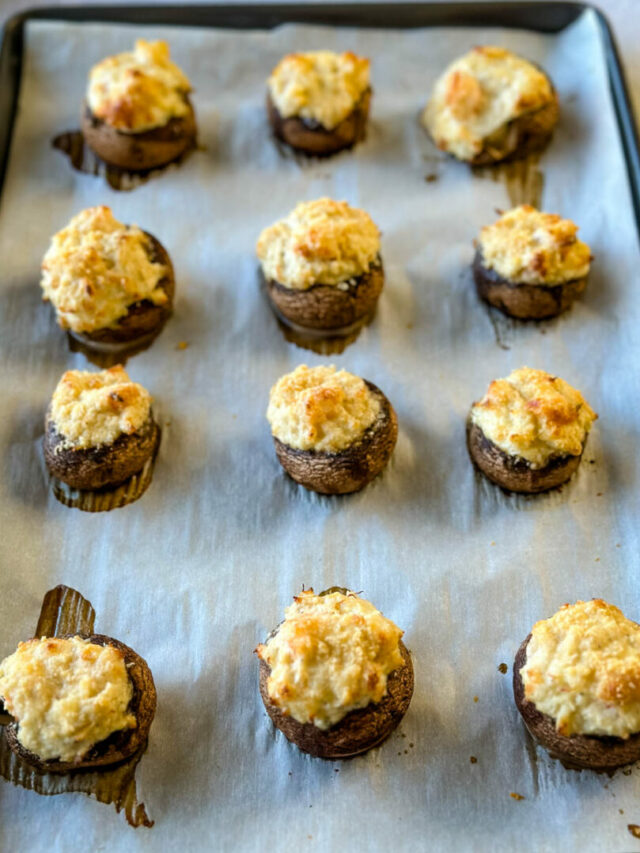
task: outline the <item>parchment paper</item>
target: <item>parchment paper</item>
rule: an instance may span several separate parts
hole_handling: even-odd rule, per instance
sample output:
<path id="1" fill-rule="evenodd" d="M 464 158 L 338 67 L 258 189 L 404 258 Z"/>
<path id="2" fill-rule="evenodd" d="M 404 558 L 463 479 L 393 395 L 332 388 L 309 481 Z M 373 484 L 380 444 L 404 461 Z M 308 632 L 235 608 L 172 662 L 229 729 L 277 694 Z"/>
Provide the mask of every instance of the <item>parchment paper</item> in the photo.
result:
<path id="1" fill-rule="evenodd" d="M 638 770 L 613 778 L 567 771 L 529 743 L 511 698 L 511 662 L 532 624 L 568 601 L 600 595 L 640 620 L 638 580 L 638 254 L 627 183 L 595 20 L 589 13 L 558 37 L 499 30 L 357 31 L 291 26 L 268 33 L 29 23 L 19 111 L 0 212 L 1 400 L 0 659 L 33 631 L 44 592 L 61 581 L 79 589 L 97 609 L 97 629 L 129 644 L 148 659 L 160 698 L 149 747 L 138 774 L 138 792 L 157 824 L 134 832 L 112 809 L 75 794 L 45 798 L 0 782 L 0 840 L 6 850 L 280 850 L 640 850 L 625 825 L 640 822 Z M 137 504 L 105 514 L 87 514 L 61 506 L 47 489 L 39 449 L 44 409 L 63 370 L 88 366 L 81 354 L 71 354 L 38 290 L 39 265 L 51 235 L 82 207 L 109 203 L 120 220 L 137 223 L 163 241 L 174 261 L 178 280 L 176 315 L 150 349 L 129 361 L 129 373 L 151 390 L 165 432 L 152 486 Z M 487 310 L 476 299 L 468 272 L 475 232 L 509 204 L 503 184 L 473 177 L 466 166 L 440 157 L 416 121 L 435 77 L 449 61 L 479 42 L 503 44 L 543 65 L 558 86 L 563 115 L 552 145 L 541 161 L 546 180 L 542 207 L 576 219 L 596 258 L 587 292 L 566 316 L 546 324 L 499 326 L 504 349 L 498 346 Z M 351 762 L 327 763 L 305 757 L 273 730 L 259 700 L 254 650 L 303 584 L 320 589 L 338 583 L 359 590 L 405 630 L 417 673 L 414 700 L 398 732 L 383 746 Z M 259 231 L 304 199 L 327 194 L 367 209 L 382 229 L 387 281 L 376 320 L 345 353 L 327 360 L 285 342 L 257 286 L 254 246 Z M 49 142 L 54 133 L 76 127 L 88 68 L 103 56 L 129 48 L 138 35 L 169 38 L 174 58 L 191 78 L 204 151 L 129 194 L 112 191 L 99 179 L 75 172 Z M 272 382 L 298 364 L 331 361 L 377 383 L 392 400 L 401 422 L 397 449 L 386 473 L 362 493 L 342 499 L 313 496 L 287 479 L 275 459 L 264 411 Z M 525 364 L 555 372 L 580 389 L 600 414 L 578 474 L 563 491 L 534 498 L 508 497 L 475 474 L 464 448 L 464 416 L 491 380 Z M 373 58 L 374 101 L 369 138 L 351 154 L 305 165 L 281 155 L 268 134 L 263 105 L 265 77 L 283 52 L 322 47 L 354 50 Z"/>

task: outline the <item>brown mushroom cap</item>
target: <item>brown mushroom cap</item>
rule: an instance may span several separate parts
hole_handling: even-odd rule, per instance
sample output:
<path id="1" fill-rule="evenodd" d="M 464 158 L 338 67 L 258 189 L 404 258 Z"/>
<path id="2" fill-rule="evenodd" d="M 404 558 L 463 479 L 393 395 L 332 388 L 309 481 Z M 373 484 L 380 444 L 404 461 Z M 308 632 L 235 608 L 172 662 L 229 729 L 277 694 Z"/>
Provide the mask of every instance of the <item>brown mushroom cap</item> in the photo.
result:
<path id="1" fill-rule="evenodd" d="M 144 231 L 149 240 L 148 254 L 151 262 L 162 264 L 167 270 L 166 275 L 159 281 L 159 285 L 168 296 L 168 301 L 162 305 L 157 305 L 146 298 L 129 306 L 128 312 L 112 326 L 88 332 L 71 332 L 72 337 L 79 341 L 90 350 L 103 351 L 126 349 L 130 346 L 137 346 L 152 341 L 160 332 L 172 314 L 175 289 L 175 275 L 170 257 L 164 246 L 151 234 Z"/>
<path id="2" fill-rule="evenodd" d="M 530 633 L 519 648 L 515 658 L 513 673 L 513 686 L 515 703 L 529 732 L 536 741 L 547 750 L 552 757 L 559 760 L 569 769 L 591 769 L 601 771 L 609 771 L 637 761 L 640 757 L 640 734 L 633 734 L 628 738 L 581 735 L 564 736 L 557 731 L 553 718 L 537 710 L 535 704 L 525 698 L 524 687 L 520 673 L 521 668 L 525 665 L 527 648 L 531 635 Z"/>
<path id="3" fill-rule="evenodd" d="M 51 474 L 73 488 L 92 490 L 119 485 L 141 470 L 149 458 L 155 453 L 160 437 L 160 430 L 151 413 L 146 421 L 139 430 L 131 434 L 122 434 L 111 444 L 85 448 L 63 448 L 64 436 L 58 433 L 48 411 L 45 421 L 45 433 L 43 444 L 45 461 Z"/>
<path id="4" fill-rule="evenodd" d="M 469 162 L 474 166 L 485 166 L 513 159 L 520 159 L 545 148 L 550 140 L 559 116 L 559 106 L 557 93 L 553 87 L 553 99 L 547 104 L 539 109 L 521 116 L 505 124 L 483 141 L 483 149 Z"/>
<path id="5" fill-rule="evenodd" d="M 567 310 L 576 298 L 586 287 L 587 277 L 577 278 L 555 286 L 535 285 L 512 281 L 501 276 L 494 270 L 486 267 L 482 258 L 482 254 L 479 249 L 475 255 L 472 268 L 477 291 L 481 298 L 507 315 L 523 320 L 539 320 L 554 317 Z"/>
<path id="6" fill-rule="evenodd" d="M 128 675 L 133 686 L 133 694 L 128 709 L 136 718 L 137 727 L 116 732 L 104 740 L 94 745 L 78 763 L 61 761 L 54 759 L 43 760 L 35 754 L 24 748 L 18 739 L 19 723 L 11 723 L 5 727 L 6 741 L 12 751 L 31 765 L 48 772 L 65 772 L 73 770 L 107 766 L 119 763 L 145 747 L 151 724 L 155 714 L 157 696 L 152 674 L 145 660 L 129 647 L 117 640 L 100 634 L 85 635 L 79 634 L 65 634 L 62 638 L 80 636 L 98 645 L 111 645 L 123 653 Z"/>
<path id="7" fill-rule="evenodd" d="M 88 104 L 84 103 L 82 117 L 82 133 L 86 143 L 105 163 L 129 171 L 146 171 L 163 166 L 177 159 L 196 144 L 196 136 L 197 130 L 195 116 L 189 97 L 185 96 L 189 111 L 184 117 L 171 119 L 163 126 L 146 131 L 129 133 L 118 130 L 93 114 Z"/>
<path id="8" fill-rule="evenodd" d="M 564 455 L 551 458 L 547 465 L 540 468 L 532 468 L 526 460 L 506 453 L 486 437 L 478 425 L 473 424 L 469 418 L 467 422 L 467 443 L 470 456 L 475 465 L 492 481 L 505 490 L 522 493 L 538 493 L 555 488 L 569 480 L 579 465 L 583 453 L 577 456 Z M 586 444 L 585 438 L 582 453 Z"/>
<path id="9" fill-rule="evenodd" d="M 384 284 L 384 273 L 382 261 L 378 258 L 367 272 L 344 282 L 344 290 L 340 286 L 317 284 L 303 290 L 287 287 L 274 280 L 266 280 L 266 292 L 277 315 L 281 317 L 285 323 L 290 323 L 302 328 L 335 334 L 340 330 L 350 328 L 356 323 L 372 315 Z"/>
<path id="10" fill-rule="evenodd" d="M 377 419 L 361 438 L 343 450 L 333 453 L 294 449 L 273 436 L 276 452 L 279 462 L 292 479 L 309 489 L 324 494 L 344 494 L 358 491 L 374 479 L 385 467 L 395 447 L 398 429 L 396 413 L 385 395 L 372 383 L 365 380 L 367 386 L 381 401 L 381 410 Z"/>
<path id="11" fill-rule="evenodd" d="M 275 726 L 293 743 L 301 750 L 314 756 L 327 759 L 344 759 L 363 753 L 376 746 L 386 739 L 397 726 L 408 709 L 414 689 L 414 673 L 410 654 L 401 639 L 398 644 L 405 663 L 389 675 L 387 682 L 387 692 L 379 703 L 371 703 L 363 709 L 351 711 L 336 724 L 324 731 L 311 723 L 301 723 L 283 712 L 269 699 L 267 683 L 271 670 L 267 663 L 260 660 L 259 683 L 261 696 L 266 710 Z"/>
<path id="12" fill-rule="evenodd" d="M 266 103 L 268 117 L 276 137 L 294 149 L 310 155 L 327 156 L 352 146 L 364 139 L 371 98 L 371 90 L 369 87 L 362 95 L 352 111 L 337 126 L 330 130 L 319 123 L 311 120 L 298 117 L 283 118 L 267 92 Z"/>

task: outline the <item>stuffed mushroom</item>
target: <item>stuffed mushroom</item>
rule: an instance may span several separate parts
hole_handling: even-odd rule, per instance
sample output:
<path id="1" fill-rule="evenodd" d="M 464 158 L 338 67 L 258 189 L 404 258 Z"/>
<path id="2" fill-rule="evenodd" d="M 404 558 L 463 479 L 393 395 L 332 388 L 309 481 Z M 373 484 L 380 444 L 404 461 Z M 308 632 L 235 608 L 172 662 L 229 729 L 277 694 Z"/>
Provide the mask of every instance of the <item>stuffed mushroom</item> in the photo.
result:
<path id="1" fill-rule="evenodd" d="M 163 166 L 175 160 L 195 146 L 196 136 L 195 114 L 189 96 L 191 85 L 186 76 L 169 58 L 169 47 L 165 41 L 148 42 L 139 38 L 135 44 L 134 50 L 106 58 L 91 69 L 82 117 L 82 131 L 86 144 L 107 164 L 129 171 L 144 171 Z"/>
<path id="2" fill-rule="evenodd" d="M 337 371 L 333 366 L 309 367 L 302 365 L 279 379 L 271 391 L 267 414 L 278 460 L 290 477 L 308 489 L 325 494 L 344 494 L 360 490 L 375 478 L 387 465 L 397 441 L 397 417 L 389 400 L 376 386 L 344 370 Z"/>
<path id="3" fill-rule="evenodd" d="M 100 372 L 68 370 L 62 377 L 55 390 L 45 418 L 44 454 L 47 467 L 52 475 L 73 488 L 91 490 L 116 487 L 141 471 L 154 456 L 159 442 L 159 428 L 153 417 L 150 394 L 140 384 L 132 382 L 124 369 L 119 365 Z"/>
<path id="4" fill-rule="evenodd" d="M 513 684 L 515 701 L 527 728 L 535 740 L 554 757 L 570 768 L 609 771 L 640 759 L 640 625 L 626 618 L 618 608 L 598 599 L 565 605 L 550 618 L 537 622 L 518 650 L 514 666 Z"/>
<path id="5" fill-rule="evenodd" d="M 292 148 L 309 155 L 325 156 L 353 146 L 365 137 L 371 94 L 369 75 L 369 60 L 348 52 L 339 54 L 329 51 L 314 51 L 290 54 L 282 58 L 268 79 L 267 110 L 269 120 L 276 136 Z"/>
<path id="6" fill-rule="evenodd" d="M 558 119 L 559 111 L 557 94 L 547 75 L 533 64 L 501 47 L 479 46 L 453 62 L 436 82 L 431 98 L 423 113 L 422 122 L 438 148 L 459 159 L 474 165 L 489 165 L 513 158 L 520 158 L 545 147 L 550 139 Z"/>
<path id="7" fill-rule="evenodd" d="M 503 214 L 494 224 L 481 229 L 473 265 L 473 273 L 478 294 L 485 301 L 509 315 L 522 320 L 551 318 L 565 311 L 585 289 L 592 259 L 589 246 L 576 237 L 578 228 L 572 221 L 553 214 L 543 213 L 528 205 L 521 205 Z"/>
<path id="8" fill-rule="evenodd" d="M 286 609 L 284 620 L 256 650 L 260 661 L 260 692 L 265 708 L 275 726 L 302 751 L 326 759 L 349 758 L 377 746 L 395 729 L 408 709 L 413 694 L 414 678 L 411 658 L 401 638 L 404 633 L 370 603 L 349 590 L 333 588 L 316 596 L 311 588 L 294 597 L 294 603 Z"/>
<path id="9" fill-rule="evenodd" d="M 470 456 L 480 471 L 496 484 L 509 491 L 531 493 L 546 491 L 565 483 L 578 468 L 591 426 L 597 415 L 578 391 L 563 380 L 544 371 L 524 367 L 512 372 L 508 377 L 491 382 L 485 396 L 473 405 L 467 423 L 467 439 Z"/>
<path id="10" fill-rule="evenodd" d="M 44 301 L 49 301 L 55 309 L 58 324 L 91 352 L 119 352 L 150 343 L 160 332 L 171 315 L 175 286 L 173 266 L 166 250 L 156 238 L 134 225 L 126 225 L 116 220 L 108 206 L 87 208 L 73 217 L 66 227 L 54 235 L 42 263 L 41 285 Z"/>
<path id="11" fill-rule="evenodd" d="M 321 198 L 314 201 L 301 203 L 286 217 L 263 230 L 258 240 L 256 249 L 268 297 L 275 313 L 287 324 L 296 329 L 328 336 L 346 335 L 373 316 L 384 282 L 384 274 L 380 251 L 380 231 L 365 211 L 328 198 Z"/>
<path id="12" fill-rule="evenodd" d="M 61 773 L 74 770 L 106 767 L 123 761 L 145 747 L 156 706 L 156 692 L 151 672 L 146 662 L 133 650 L 117 640 L 103 635 L 93 634 L 85 636 L 78 634 L 60 637 L 40 637 L 21 642 L 15 652 L 0 663 L 0 699 L 13 720 L 5 728 L 6 741 L 11 750 L 30 765 L 43 771 Z"/>

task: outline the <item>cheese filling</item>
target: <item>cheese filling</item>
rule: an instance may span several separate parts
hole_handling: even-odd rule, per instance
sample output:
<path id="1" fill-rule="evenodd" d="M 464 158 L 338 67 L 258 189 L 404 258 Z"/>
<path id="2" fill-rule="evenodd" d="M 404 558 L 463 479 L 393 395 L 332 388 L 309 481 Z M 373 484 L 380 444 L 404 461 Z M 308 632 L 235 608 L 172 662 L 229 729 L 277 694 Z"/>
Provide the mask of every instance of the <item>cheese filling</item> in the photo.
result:
<path id="1" fill-rule="evenodd" d="M 267 416 L 273 434 L 278 440 L 294 449 L 333 453 L 343 450 L 362 438 L 368 429 L 372 427 L 383 411 L 379 397 L 370 391 L 363 379 L 343 370 L 337 371 L 333 365 L 310 368 L 302 364 L 292 372 L 281 377 L 271 390 Z"/>
<path id="2" fill-rule="evenodd" d="M 535 285 L 555 286 L 576 279 L 586 277 L 590 268 L 591 255 L 589 246 L 576 238 L 578 228 L 571 220 L 563 219 L 557 215 L 540 212 L 530 205 L 521 205 L 503 214 L 494 224 L 481 229 L 479 243 L 483 264 L 511 282 Z"/>
<path id="3" fill-rule="evenodd" d="M 301 203 L 287 216 L 261 232 L 256 248 L 265 278 L 292 289 L 303 290 L 317 284 L 340 286 L 345 282 L 363 275 L 379 263 L 380 231 L 365 211 L 350 207 L 347 203 L 322 198 L 314 201 Z"/>
<path id="4" fill-rule="evenodd" d="M 140 430 L 150 417 L 152 397 L 140 384 L 132 382 L 123 367 L 119 365 L 100 372 L 70 370 L 63 375 L 54 392 L 47 417 L 63 439 L 56 447 L 56 451 L 94 447 L 112 444 L 120 435 L 130 435 Z"/>
<path id="5" fill-rule="evenodd" d="M 169 272 L 165 266 L 150 259 L 152 248 L 149 236 L 136 226 L 127 226 L 117 221 L 108 207 L 102 206 L 85 209 L 71 219 L 68 225 L 53 237 L 49 248 L 43 259 L 41 285 L 45 300 L 51 302 L 55 309 L 60 327 L 81 333 L 115 326 L 133 304 L 146 299 L 156 305 L 165 305 L 170 300 L 160 283 Z"/>
<path id="6" fill-rule="evenodd" d="M 301 723 L 312 723 L 320 729 L 325 730 L 336 724 L 349 712 L 379 702 L 387 694 L 387 677 L 404 664 L 399 644 L 403 633 L 394 623 L 387 619 L 370 603 L 350 592 L 347 596 L 340 592 L 316 596 L 311 589 L 301 593 L 285 611 L 285 619 L 267 643 L 257 646 L 257 654 L 271 669 L 267 687 L 270 700 L 285 713 Z"/>
<path id="7" fill-rule="evenodd" d="M 43 759 L 58 759 L 65 762 L 80 761 L 89 749 L 115 732 L 136 727 L 136 717 L 127 710 L 133 694 L 133 688 L 121 651 L 112 646 L 95 644 L 76 636 L 69 639 L 50 638 L 34 639 L 19 644 L 17 651 L 0 663 L 0 695 L 7 710 L 18 723 L 17 738 L 23 747 Z"/>
<path id="8" fill-rule="evenodd" d="M 286 55 L 274 69 L 268 80 L 268 89 L 272 100 L 282 118 L 298 117 L 316 121 L 328 130 L 332 130 L 352 112 L 365 91 L 369 88 L 369 60 L 348 52 L 340 54 L 328 51 L 305 52 Z"/>
<path id="9" fill-rule="evenodd" d="M 526 697 L 541 712 L 553 718 L 558 732 L 566 737 L 576 734 L 627 738 L 640 731 L 640 625 L 625 618 L 619 608 L 596 599 L 564 606 L 551 618 L 535 623 L 527 648 L 526 662 L 520 671 Z"/>
<path id="10" fill-rule="evenodd" d="M 507 454 L 525 459 L 533 469 L 543 467 L 554 457 L 566 455 L 577 456 L 581 454 L 590 428 L 597 416 L 579 392 L 560 378 L 539 370 L 524 367 L 512 372 L 508 377 L 492 381 L 483 399 L 472 405 L 470 420 L 480 428 L 485 437 Z"/>
<path id="11" fill-rule="evenodd" d="M 189 114 L 190 108 L 187 99 L 191 86 L 187 77 L 169 58 L 169 45 L 163 41 L 148 42 L 140 38 L 135 43 L 134 50 L 106 58 L 92 68 L 89 75 L 87 94 L 87 102 L 92 114 L 121 132 L 138 133 L 164 126 L 173 118 L 183 118 Z"/>
<path id="12" fill-rule="evenodd" d="M 423 122 L 438 147 L 463 160 L 471 160 L 482 151 L 487 141 L 515 119 L 549 105 L 555 98 L 551 84 L 545 74 L 529 62 L 503 48 L 486 46 L 475 48 L 451 64 L 436 83 L 431 98 L 423 114 Z"/>

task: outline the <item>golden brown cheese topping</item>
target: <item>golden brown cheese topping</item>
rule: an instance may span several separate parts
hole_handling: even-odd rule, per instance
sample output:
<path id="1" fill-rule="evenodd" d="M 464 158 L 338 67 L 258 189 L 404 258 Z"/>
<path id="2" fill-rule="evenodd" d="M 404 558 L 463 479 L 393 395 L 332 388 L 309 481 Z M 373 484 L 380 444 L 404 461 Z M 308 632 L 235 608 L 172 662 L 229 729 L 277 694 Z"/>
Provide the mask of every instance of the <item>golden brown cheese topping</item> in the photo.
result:
<path id="1" fill-rule="evenodd" d="M 463 160 L 471 160 L 483 150 L 486 141 L 503 129 L 508 122 L 546 106 L 556 99 L 551 84 L 545 74 L 528 61 L 500 47 L 485 46 L 475 48 L 451 64 L 436 83 L 430 100 L 423 114 L 423 122 L 439 148 Z"/>
<path id="2" fill-rule="evenodd" d="M 17 651 L 0 663 L 0 695 L 7 710 L 18 723 L 17 738 L 23 747 L 43 759 L 59 759 L 66 762 L 79 761 L 90 748 L 115 732 L 136 727 L 136 717 L 127 710 L 133 694 L 133 688 L 121 651 L 112 646 L 94 644 L 77 636 L 69 639 L 50 638 L 34 639 L 19 644 Z"/>
<path id="3" fill-rule="evenodd" d="M 41 284 L 45 299 L 51 302 L 55 309 L 60 326 L 78 333 L 89 332 L 113 326 L 128 313 L 130 306 L 139 301 L 148 300 L 156 305 L 165 305 L 169 298 L 160 283 L 167 274 L 166 266 L 151 260 L 152 245 L 149 236 L 136 226 L 127 226 L 116 220 L 109 207 L 100 206 L 83 210 L 72 219 L 67 226 L 53 237 L 49 248 L 43 259 Z"/>
<path id="4" fill-rule="evenodd" d="M 56 446 L 56 450 L 86 448 L 112 444 L 120 435 L 131 435 L 140 429 L 150 417 L 152 399 L 148 391 L 139 384 L 132 382 L 122 366 L 118 365 L 100 372 L 70 370 L 63 375 L 54 392 L 47 417 L 64 440 Z"/>
<path id="5" fill-rule="evenodd" d="M 512 372 L 508 377 L 492 381 L 483 399 L 472 406 L 471 419 L 481 430 L 485 436 L 507 454 L 527 460 L 532 468 L 544 467 L 553 457 L 567 455 L 577 456 L 581 454 L 590 428 L 597 415 L 578 391 L 560 378 L 539 370 L 524 367 Z"/>
<path id="6" fill-rule="evenodd" d="M 135 50 L 106 58 L 92 68 L 89 75 L 87 102 L 92 114 L 121 132 L 138 133 L 166 125 L 172 118 L 184 118 L 190 110 L 187 98 L 191 88 L 188 78 L 169 58 L 169 45 L 163 41 L 148 42 L 139 38 L 135 43 Z"/>
<path id="7" fill-rule="evenodd" d="M 305 365 L 301 365 L 292 372 L 281 377 L 271 390 L 267 416 L 273 434 L 279 441 L 295 449 L 334 453 L 343 450 L 362 438 L 381 414 L 382 408 L 379 397 L 370 391 L 363 379 L 344 370 L 336 371 L 335 366 L 321 366 L 309 368 Z"/>
<path id="8" fill-rule="evenodd" d="M 304 52 L 286 55 L 274 69 L 268 80 L 268 89 L 272 100 L 282 118 L 298 117 L 318 121 L 325 129 L 332 130 L 353 111 L 357 103 L 370 85 L 369 70 L 369 60 L 348 52 L 340 54 L 329 51 Z"/>
<path id="9" fill-rule="evenodd" d="M 555 214 L 544 213 L 529 205 L 521 205 L 505 213 L 492 225 L 482 228 L 478 242 L 483 264 L 511 282 L 535 285 L 555 286 L 576 279 L 586 277 L 590 269 L 591 254 L 589 246 L 576 238 L 578 228 L 570 219 L 563 219 Z"/>
<path id="10" fill-rule="evenodd" d="M 573 734 L 627 737 L 640 731 L 640 625 L 627 619 L 618 608 L 598 599 L 564 605 L 553 617 L 535 623 L 527 649 L 526 662 L 520 671 L 526 697 L 541 712 L 553 718 L 558 732 L 566 737 Z"/>
<path id="11" fill-rule="evenodd" d="M 301 723 L 312 723 L 323 731 L 336 724 L 349 712 L 380 701 L 387 694 L 387 677 L 404 664 L 399 645 L 403 632 L 371 604 L 352 593 L 335 592 L 318 596 L 310 589 L 297 596 L 285 612 L 285 619 L 271 638 L 256 649 L 258 655 L 271 669 L 267 690 L 272 703 Z"/>
<path id="12" fill-rule="evenodd" d="M 301 203 L 284 219 L 263 230 L 258 240 L 256 250 L 266 279 L 275 281 L 289 288 L 303 290 L 317 284 L 345 287 L 347 282 L 366 273 L 379 262 L 380 231 L 365 211 L 328 198 L 321 198 L 314 201 Z"/>

